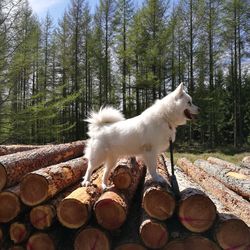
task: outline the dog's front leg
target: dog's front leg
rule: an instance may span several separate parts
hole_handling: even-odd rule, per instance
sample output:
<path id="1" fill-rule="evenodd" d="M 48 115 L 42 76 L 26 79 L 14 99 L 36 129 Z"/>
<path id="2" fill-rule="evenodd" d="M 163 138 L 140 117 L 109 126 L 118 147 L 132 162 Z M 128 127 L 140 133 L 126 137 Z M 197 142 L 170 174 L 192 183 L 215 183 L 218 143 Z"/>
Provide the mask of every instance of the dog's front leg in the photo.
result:
<path id="1" fill-rule="evenodd" d="M 142 156 L 145 164 L 150 174 L 154 181 L 158 182 L 163 183 L 166 181 L 162 176 L 158 174 L 156 170 L 157 162 L 157 155 L 155 153 L 151 152 L 150 153 L 146 153 Z"/>
<path id="2" fill-rule="evenodd" d="M 106 160 L 104 167 L 104 172 L 102 180 L 102 186 L 103 190 L 107 188 L 108 186 L 108 181 L 110 173 L 116 162 L 116 160 L 112 158 L 110 158 Z"/>

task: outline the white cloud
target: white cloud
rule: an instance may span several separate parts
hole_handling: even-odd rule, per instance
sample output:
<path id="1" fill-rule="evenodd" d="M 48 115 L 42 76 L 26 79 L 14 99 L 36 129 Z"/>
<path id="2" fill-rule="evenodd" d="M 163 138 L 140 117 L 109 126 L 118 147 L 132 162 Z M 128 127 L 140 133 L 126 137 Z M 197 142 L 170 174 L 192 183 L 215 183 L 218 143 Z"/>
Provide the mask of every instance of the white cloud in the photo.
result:
<path id="1" fill-rule="evenodd" d="M 29 0 L 30 5 L 35 13 L 39 15 L 40 14 L 47 11 L 49 8 L 54 6 L 55 5 L 60 4 L 58 3 L 63 2 L 63 0 Z"/>

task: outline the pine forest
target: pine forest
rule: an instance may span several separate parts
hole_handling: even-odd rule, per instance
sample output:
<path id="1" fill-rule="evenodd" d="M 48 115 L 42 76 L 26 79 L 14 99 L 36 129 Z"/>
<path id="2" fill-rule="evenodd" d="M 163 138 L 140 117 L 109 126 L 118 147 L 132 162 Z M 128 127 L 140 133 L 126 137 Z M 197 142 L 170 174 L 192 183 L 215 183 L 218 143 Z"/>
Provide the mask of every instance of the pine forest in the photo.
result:
<path id="1" fill-rule="evenodd" d="M 240 149 L 250 145 L 250 0 L 244 0 L 144 0 L 140 5 L 131 0 L 100 0 L 94 11 L 90 10 L 90 0 L 72 0 L 59 20 L 53 20 L 49 12 L 43 19 L 37 17 L 33 12 L 27 0 L 0 0 L 0 144 L 11 143 L 40 144 L 66 142 L 87 138 L 87 124 L 85 120 L 92 110 L 97 110 L 104 105 L 111 105 L 121 110 L 127 118 L 135 116 L 154 103 L 155 99 L 160 99 L 176 88 L 180 82 L 184 82 L 185 88 L 193 98 L 194 103 L 202 109 L 195 123 L 189 123 L 177 131 L 177 145 L 194 146 L 212 148 L 228 146 Z"/>

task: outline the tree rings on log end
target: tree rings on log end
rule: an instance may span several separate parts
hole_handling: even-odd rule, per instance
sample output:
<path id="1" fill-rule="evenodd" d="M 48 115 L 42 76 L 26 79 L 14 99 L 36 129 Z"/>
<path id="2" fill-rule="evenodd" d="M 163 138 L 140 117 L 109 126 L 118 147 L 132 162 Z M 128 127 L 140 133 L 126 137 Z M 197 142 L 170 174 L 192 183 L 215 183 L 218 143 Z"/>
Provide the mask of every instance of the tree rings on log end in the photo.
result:
<path id="1" fill-rule="evenodd" d="M 5 187 L 7 180 L 7 174 L 5 169 L 3 165 L 0 163 L 0 191 Z"/>
<path id="2" fill-rule="evenodd" d="M 110 191 L 107 191 L 99 198 L 95 205 L 94 209 L 96 217 L 98 224 L 105 228 L 105 229 L 112 230 L 118 229 L 121 225 L 125 222 L 127 214 L 127 206 L 124 199 L 118 194 L 114 192 Z"/>
<path id="3" fill-rule="evenodd" d="M 21 209 L 21 204 L 19 199 L 17 195 L 11 192 L 6 191 L 4 191 L 0 193 L 0 222 L 2 223 L 6 223 L 12 220 L 13 219 L 20 213 Z"/>
<path id="4" fill-rule="evenodd" d="M 237 249 L 242 250 L 249 249 L 246 247 L 250 247 L 250 234 L 248 226 L 241 220 L 239 219 L 230 219 L 228 220 L 218 224 L 216 227 L 215 232 L 215 236 L 216 240 L 222 249 Z"/>
<path id="5" fill-rule="evenodd" d="M 169 236 L 166 226 L 163 223 L 159 222 L 149 219 L 147 219 L 141 224 L 140 229 L 140 235 L 142 240 L 146 247 L 150 248 L 155 249 L 161 248 L 165 246 L 168 240 Z"/>
<path id="6" fill-rule="evenodd" d="M 99 229 L 95 228 L 88 228 L 81 230 L 77 235 L 74 242 L 74 250 L 87 250 L 91 249 L 100 250 L 109 250 L 111 249 L 110 242 L 106 234 L 107 233 L 105 233 Z"/>
<path id="7" fill-rule="evenodd" d="M 9 229 L 10 239 L 16 244 L 18 244 L 26 240 L 28 237 L 29 232 L 28 231 L 25 224 L 17 222 L 10 224 L 10 231 Z"/>
<path id="8" fill-rule="evenodd" d="M 84 225 L 88 221 L 89 217 L 89 212 L 88 205 L 81 202 L 75 199 L 71 198 L 68 198 L 61 201 L 57 208 L 57 213 L 58 219 L 62 225 L 63 225 L 68 228 L 75 229 L 79 228 Z"/>
<path id="9" fill-rule="evenodd" d="M 47 205 L 42 205 L 33 208 L 30 213 L 30 221 L 33 226 L 37 229 L 42 230 L 50 227 L 51 226 L 56 215 L 55 208 L 54 210 L 53 206 Z"/>
<path id="10" fill-rule="evenodd" d="M 115 250 L 146 250 L 146 248 L 136 243 L 125 243 L 127 244 L 123 244 L 115 248 Z"/>
<path id="11" fill-rule="evenodd" d="M 23 203 L 29 206 L 32 206 L 37 205 L 46 200 L 48 196 L 48 183 L 45 177 L 35 174 L 30 173 L 26 175 L 23 179 L 20 184 L 20 196 Z"/>
<path id="12" fill-rule="evenodd" d="M 29 239 L 26 246 L 27 248 L 27 250 L 54 250 L 56 249 L 55 245 L 53 241 L 49 235 L 45 233 L 35 233 L 37 234 L 33 234 Z"/>
<path id="13" fill-rule="evenodd" d="M 143 202 L 142 200 L 143 207 L 147 214 L 153 218 L 161 220 L 165 220 L 169 218 L 173 215 L 175 209 L 176 203 L 174 197 L 170 193 L 166 192 L 161 189 L 153 188 L 148 188 L 150 189 L 146 191 L 143 196 Z"/>
<path id="14" fill-rule="evenodd" d="M 178 215 L 179 219 L 183 226 L 184 226 L 189 230 L 193 232 L 204 232 L 208 230 L 213 224 L 216 218 L 216 208 L 214 204 L 210 199 L 210 198 L 205 195 L 197 193 L 189 196 L 182 200 L 181 201 L 179 207 Z"/>
<path id="15" fill-rule="evenodd" d="M 114 174 L 113 175 L 112 179 L 115 187 L 119 189 L 128 189 L 130 186 L 132 182 L 132 178 L 131 174 L 127 169 L 127 171 L 123 169 L 119 169 L 119 171 L 118 171 Z"/>

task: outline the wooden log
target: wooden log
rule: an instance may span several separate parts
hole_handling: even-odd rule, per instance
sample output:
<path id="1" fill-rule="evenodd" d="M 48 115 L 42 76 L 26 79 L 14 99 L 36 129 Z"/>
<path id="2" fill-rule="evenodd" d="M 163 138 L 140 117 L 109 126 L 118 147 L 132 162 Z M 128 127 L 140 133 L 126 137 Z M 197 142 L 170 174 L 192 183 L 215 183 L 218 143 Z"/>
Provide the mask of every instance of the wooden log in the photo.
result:
<path id="1" fill-rule="evenodd" d="M 142 190 L 143 186 L 140 184 L 137 191 L 132 203 L 131 207 L 129 211 L 128 218 L 117 234 L 116 237 L 113 237 L 113 242 L 115 242 L 113 249 L 118 250 L 146 250 L 146 248 L 144 247 L 139 234 L 139 229 L 141 221 L 141 208 Z"/>
<path id="2" fill-rule="evenodd" d="M 0 223 L 5 223 L 9 222 L 15 218 L 25 209 L 21 202 L 19 198 L 20 193 L 20 189 L 19 185 L 12 187 L 0 192 L 0 205 L 1 203 L 0 210 Z"/>
<path id="3" fill-rule="evenodd" d="M 217 197 L 212 194 L 207 190 L 206 190 L 200 185 L 188 176 L 179 166 L 175 165 L 175 174 L 178 181 L 180 192 L 186 189 L 191 187 L 196 189 L 200 190 L 208 195 L 208 197 L 212 200 L 216 207 L 218 212 L 222 213 L 226 213 L 230 212 L 227 207 L 226 207 L 221 203 Z M 169 159 L 165 158 L 165 161 L 168 171 L 171 171 L 171 164 Z"/>
<path id="4" fill-rule="evenodd" d="M 18 244 L 23 242 L 27 240 L 31 232 L 31 226 L 26 222 L 27 223 L 23 222 L 17 221 L 13 223 L 10 226 L 9 232 L 10 238 L 14 243 L 14 244 Z"/>
<path id="5" fill-rule="evenodd" d="M 100 250 L 110 250 L 111 248 L 111 244 L 108 236 L 106 232 L 98 228 L 92 227 L 86 227 L 88 228 L 84 228 L 78 232 L 75 238 L 74 243 L 74 250 L 87 250 L 91 249 Z"/>
<path id="6" fill-rule="evenodd" d="M 226 168 L 231 169 L 231 171 L 240 173 L 244 175 L 250 175 L 250 169 L 242 167 L 239 166 L 229 162 L 222 160 L 218 158 L 212 157 L 208 157 L 207 161 L 213 164 L 214 164 L 218 165 L 218 167 L 220 166 Z"/>
<path id="7" fill-rule="evenodd" d="M 177 239 L 169 242 L 163 250 L 205 250 L 219 250 L 220 248 L 212 241 L 205 237 L 198 235 L 194 235 L 196 236 L 190 236 L 183 240 Z"/>
<path id="8" fill-rule="evenodd" d="M 40 205 L 37 206 L 32 208 L 30 212 L 30 221 L 33 226 L 37 229 L 42 230 L 49 228 L 52 226 L 56 219 L 56 209 L 60 202 L 68 195 L 74 190 L 80 187 L 80 183 L 78 183 L 74 185 L 69 187 L 65 190 L 61 192 L 52 199 L 48 201 L 48 203 Z"/>
<path id="9" fill-rule="evenodd" d="M 32 150 L 17 153 L 0 157 L 0 191 L 5 187 L 9 187 L 14 185 L 21 181 L 22 177 L 26 174 L 33 171 L 50 165 L 57 164 L 61 162 L 69 160 L 80 156 L 83 154 L 84 146 L 84 141 L 79 141 L 71 143 L 55 145 L 51 145 L 44 147 Z"/>
<path id="10" fill-rule="evenodd" d="M 213 177 L 209 175 L 203 170 L 197 167 L 185 158 L 180 158 L 176 164 L 181 167 L 183 171 L 195 181 L 201 185 L 204 189 L 208 191 L 220 200 L 221 203 L 230 210 L 234 212 L 234 214 L 245 222 L 245 223 L 250 225 L 250 209 L 249 202 L 244 199 L 229 189 L 223 184 L 217 180 Z"/>
<path id="11" fill-rule="evenodd" d="M 128 209 L 135 194 L 138 186 L 140 182 L 143 178 L 145 174 L 145 169 L 144 165 L 140 162 L 136 162 L 133 164 L 138 164 L 139 171 L 138 171 L 137 175 L 133 175 L 133 179 L 132 183 L 129 188 L 123 191 L 119 190 L 114 187 L 111 188 L 102 194 L 100 198 L 97 201 L 94 206 L 94 210 L 98 224 L 104 228 L 110 230 L 114 230 L 119 228 L 125 221 L 128 213 Z"/>
<path id="12" fill-rule="evenodd" d="M 4 238 L 4 234 L 3 229 L 4 228 L 0 227 L 0 245 L 1 243 L 2 242 Z"/>
<path id="13" fill-rule="evenodd" d="M 56 250 L 56 246 L 55 243 L 50 235 L 46 233 L 41 232 L 37 232 L 29 237 L 26 247 L 27 250 Z"/>
<path id="14" fill-rule="evenodd" d="M 180 193 L 180 199 L 178 212 L 178 216 L 181 223 L 185 227 L 192 232 L 196 232 L 199 233 L 207 231 L 213 224 L 216 218 L 216 208 L 214 204 L 210 198 L 203 192 L 197 189 L 191 188 L 187 188 Z"/>
<path id="15" fill-rule="evenodd" d="M 75 229 L 79 228 L 87 223 L 91 216 L 92 210 L 94 204 L 100 196 L 102 192 L 102 185 L 103 167 L 97 170 L 91 177 L 91 185 L 87 187 L 79 187 L 72 192 L 68 195 L 61 201 L 59 203 L 57 207 L 57 213 L 58 219 L 62 225 L 68 228 Z"/>
<path id="16" fill-rule="evenodd" d="M 79 181 L 84 174 L 87 168 L 87 160 L 81 157 L 66 162 L 40 169 L 30 173 L 26 174 L 23 178 L 20 184 L 20 197 L 23 203 L 29 206 L 34 206 L 39 204 L 53 197 L 65 188 Z"/>
<path id="17" fill-rule="evenodd" d="M 147 214 L 153 218 L 160 220 L 165 220 L 169 218 L 173 215 L 176 205 L 175 198 L 170 185 L 169 176 L 160 157 L 159 157 L 157 161 L 157 169 L 159 173 L 167 181 L 164 183 L 155 182 L 152 178 L 148 172 L 147 172 L 144 183 L 144 187 L 142 205 Z"/>
<path id="18" fill-rule="evenodd" d="M 14 153 L 26 151 L 39 148 L 43 147 L 44 146 L 36 145 L 0 145 L 0 156 L 12 154 Z"/>
<path id="19" fill-rule="evenodd" d="M 242 174 L 232 175 L 232 173 L 230 169 L 225 168 L 223 169 L 214 164 L 209 163 L 208 161 L 202 160 L 195 160 L 194 164 L 203 170 L 208 174 L 212 176 L 225 185 L 225 186 L 234 191 L 245 198 L 249 200 L 250 198 L 250 176 L 247 176 Z"/>
<path id="20" fill-rule="evenodd" d="M 239 219 L 235 216 L 231 214 L 219 214 L 219 218 L 217 224 L 215 225 L 214 232 L 214 237 L 218 244 L 222 249 L 240 249 L 244 250 L 246 249 L 250 249 L 250 232 L 248 227 L 243 221 Z"/>
<path id="21" fill-rule="evenodd" d="M 161 221 L 159 221 L 149 217 L 145 212 L 143 212 L 142 221 L 140 227 L 140 235 L 143 242 L 146 247 L 152 249 L 157 249 L 161 248 L 165 246 L 169 238 L 169 233 L 167 228 L 165 224 Z"/>
<path id="22" fill-rule="evenodd" d="M 132 171 L 138 171 L 139 169 L 132 166 L 137 166 L 132 162 L 135 161 L 135 158 L 125 158 L 119 160 L 114 169 L 114 170 L 111 175 L 111 179 L 114 185 L 117 189 L 128 189 L 132 182 L 132 176 L 135 175 L 136 175 L 136 173 L 132 173 Z"/>
<path id="23" fill-rule="evenodd" d="M 7 250 L 25 250 L 25 247 L 21 245 L 12 245 L 14 246 L 9 246 L 11 247 Z"/>

